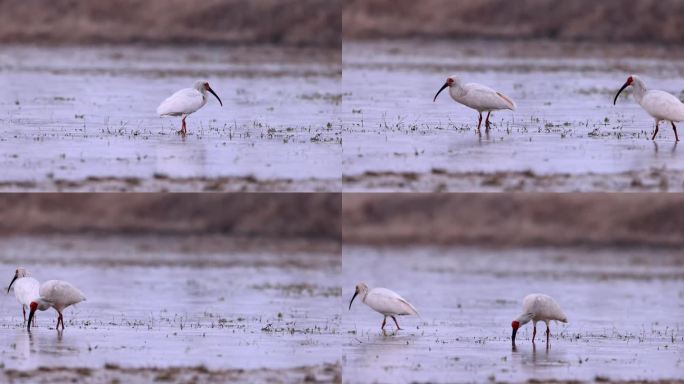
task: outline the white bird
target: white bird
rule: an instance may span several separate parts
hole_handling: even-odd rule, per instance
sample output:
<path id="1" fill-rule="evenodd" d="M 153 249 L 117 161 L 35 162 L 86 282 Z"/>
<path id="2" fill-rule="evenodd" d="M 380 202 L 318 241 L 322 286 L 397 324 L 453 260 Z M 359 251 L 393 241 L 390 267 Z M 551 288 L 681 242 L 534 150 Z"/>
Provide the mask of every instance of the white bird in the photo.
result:
<path id="1" fill-rule="evenodd" d="M 30 275 L 24 268 L 17 268 L 14 277 L 9 286 L 7 292 L 9 293 L 14 284 L 14 294 L 17 300 L 22 305 L 23 319 L 25 323 L 26 317 L 25 309 L 29 307 L 30 303 L 39 297 L 39 291 L 40 285 L 39 281 L 32 277 Z M 35 326 L 35 319 L 34 324 Z"/>
<path id="2" fill-rule="evenodd" d="M 158 106 L 157 113 L 161 116 L 182 116 L 182 127 L 178 134 L 186 135 L 186 124 L 185 120 L 187 116 L 195 112 L 204 106 L 207 102 L 207 91 L 214 95 L 222 107 L 222 102 L 218 95 L 214 92 L 207 81 L 199 80 L 194 83 L 192 88 L 181 89 L 165 100 Z"/>
<path id="3" fill-rule="evenodd" d="M 509 97 L 486 86 L 476 83 L 472 83 L 464 84 L 460 78 L 456 76 L 452 76 L 447 78 L 445 83 L 434 97 L 433 102 L 435 102 L 437 97 L 445 88 L 449 87 L 449 92 L 452 98 L 457 102 L 477 111 L 479 114 L 478 126 L 477 128 L 479 132 L 482 120 L 482 112 L 487 112 L 485 125 L 488 130 L 490 126 L 489 118 L 492 111 L 499 110 L 516 110 L 516 103 Z"/>
<path id="4" fill-rule="evenodd" d="M 59 280 L 50 280 L 45 282 L 41 285 L 39 290 L 40 296 L 30 303 L 29 324 L 36 310 L 44 311 L 52 307 L 58 312 L 57 325 L 56 329 L 59 330 L 59 324 L 62 323 L 62 329 L 64 329 L 64 324 L 62 312 L 65 308 L 78 303 L 86 299 L 83 293 L 68 282 Z"/>
<path id="5" fill-rule="evenodd" d="M 534 327 L 532 340 L 533 344 L 536 334 L 536 323 L 540 321 L 545 322 L 547 327 L 546 332 L 548 346 L 550 331 L 549 326 L 549 322 L 553 320 L 567 323 L 567 317 L 561 309 L 558 303 L 550 296 L 537 293 L 528 295 L 523 300 L 523 313 L 516 318 L 512 323 L 512 342 L 515 346 L 515 339 L 518 328 L 532 320 Z"/>
<path id="6" fill-rule="evenodd" d="M 652 139 L 654 141 L 659 129 L 659 123 L 664 120 L 670 122 L 674 130 L 676 141 L 679 141 L 675 122 L 680 122 L 684 121 L 684 104 L 676 97 L 664 91 L 647 89 L 644 82 L 637 75 L 631 75 L 616 95 L 614 101 L 614 106 L 622 91 L 631 85 L 634 90 L 634 97 L 638 104 L 650 115 L 655 119 L 655 129 Z"/>
<path id="7" fill-rule="evenodd" d="M 402 315 L 415 315 L 420 316 L 415 308 L 407 301 L 394 291 L 384 288 L 374 288 L 369 290 L 368 286 L 364 283 L 360 283 L 356 285 L 355 293 L 352 298 L 349 305 L 349 310 L 357 295 L 361 295 L 362 301 L 372 309 L 384 315 L 384 318 L 381 327 L 383 331 L 386 323 L 386 319 L 389 315 L 394 321 L 398 330 L 401 329 L 395 317 Z"/>

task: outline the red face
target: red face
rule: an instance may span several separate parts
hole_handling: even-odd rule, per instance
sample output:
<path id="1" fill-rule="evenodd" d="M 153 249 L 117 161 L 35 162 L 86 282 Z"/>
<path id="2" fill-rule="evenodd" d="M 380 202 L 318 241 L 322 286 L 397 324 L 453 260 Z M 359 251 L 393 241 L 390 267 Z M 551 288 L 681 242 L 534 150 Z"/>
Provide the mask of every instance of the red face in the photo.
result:
<path id="1" fill-rule="evenodd" d="M 204 83 L 204 87 L 206 90 L 210 90 L 211 89 L 209 85 L 209 83 Z"/>
<path id="2" fill-rule="evenodd" d="M 30 305 L 30 310 L 32 311 L 36 311 L 37 307 L 37 303 L 35 302 L 31 302 Z"/>
<path id="3" fill-rule="evenodd" d="M 455 81 L 451 78 L 448 78 L 447 80 L 447 84 L 448 86 L 452 86 L 454 82 Z"/>
<path id="4" fill-rule="evenodd" d="M 520 324 L 519 323 L 518 321 L 513 321 L 511 325 L 513 329 L 518 329 Z"/>
<path id="5" fill-rule="evenodd" d="M 629 85 L 631 85 L 633 82 L 633 78 L 631 75 L 627 80 L 626 84 Z"/>

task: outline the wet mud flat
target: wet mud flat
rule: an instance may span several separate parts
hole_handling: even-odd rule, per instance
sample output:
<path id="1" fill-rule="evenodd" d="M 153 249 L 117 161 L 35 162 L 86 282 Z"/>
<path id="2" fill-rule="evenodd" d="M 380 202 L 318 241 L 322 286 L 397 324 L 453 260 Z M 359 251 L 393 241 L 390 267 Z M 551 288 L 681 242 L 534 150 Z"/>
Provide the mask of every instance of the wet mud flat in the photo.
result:
<path id="1" fill-rule="evenodd" d="M 11 294 L 0 302 L 3 314 L 0 329 L 0 337 L 4 346 L 0 352 L 5 378 L 24 382 L 49 381 L 72 377 L 91 382 L 144 382 L 151 379 L 172 381 L 195 380 L 202 382 L 222 380 L 244 380 L 252 382 L 299 382 L 303 380 L 338 381 L 341 374 L 339 357 L 339 310 L 340 289 L 337 281 L 340 265 L 340 256 L 325 245 L 274 244 L 270 247 L 223 246 L 220 239 L 199 237 L 190 242 L 155 236 L 93 238 L 68 236 L 64 237 L 20 237 L 3 239 L 0 247 L 1 268 L 9 276 L 17 265 L 22 265 L 41 281 L 54 278 L 70 281 L 85 293 L 88 300 L 64 311 L 66 330 L 58 333 L 54 328 L 54 311 L 39 312 L 37 327 L 29 334 L 23 326 L 20 307 Z"/>
<path id="2" fill-rule="evenodd" d="M 252 191 L 284 190 L 333 191 L 340 189 L 341 134 L 338 112 L 340 102 L 340 54 L 333 49 L 256 47 L 188 47 L 150 48 L 134 46 L 104 47 L 59 47 L 5 46 L 0 51 L 0 123 L 4 132 L 0 142 L 0 163 L 6 171 L 0 176 L 0 189 L 15 191 L 27 190 L 74 191 L 124 190 L 141 191 L 183 190 Z M 180 126 L 180 118 L 159 118 L 155 112 L 159 103 L 179 89 L 190 87 L 196 79 L 206 79 L 224 102 L 223 108 L 212 96 L 205 107 L 188 117 L 188 135 L 184 138 L 176 134 Z"/>
<path id="3" fill-rule="evenodd" d="M 650 88 L 664 90 L 684 99 L 684 68 L 680 57 L 668 57 L 666 51 L 628 45 L 611 46 L 566 44 L 559 48 L 544 42 L 517 43 L 483 42 L 435 42 L 413 41 L 379 42 L 347 42 L 343 49 L 343 101 L 340 115 L 343 121 L 343 189 L 350 191 L 502 191 L 511 190 L 574 191 L 680 191 L 684 190 L 684 161 L 669 124 L 662 124 L 656 142 L 651 142 L 654 120 L 631 99 L 621 95 L 615 107 L 612 98 L 630 73 L 639 74 Z M 469 82 L 485 84 L 513 98 L 518 106 L 517 111 L 499 111 L 492 114 L 492 129 L 476 132 L 477 112 L 455 103 L 445 91 L 433 102 L 434 95 L 449 76 L 454 74 Z"/>
<path id="4" fill-rule="evenodd" d="M 343 313 L 342 330 L 345 336 L 343 366 L 344 382 L 568 382 L 682 382 L 684 327 L 684 261 L 677 250 L 575 249 L 495 249 L 444 247 L 411 247 L 399 249 L 387 247 L 345 246 L 343 253 Z M 382 316 L 356 302 L 348 312 L 346 306 L 355 286 L 359 281 L 396 290 L 417 308 L 422 317 L 398 317 L 402 330 L 397 332 L 391 326 L 384 335 L 380 330 Z M 536 344 L 531 344 L 532 328 L 530 323 L 520 329 L 514 350 L 511 345 L 511 321 L 520 314 L 522 297 L 533 292 L 547 293 L 557 300 L 569 318 L 568 324 L 552 323 L 550 345 L 547 350 L 543 334 L 546 326 L 540 322 Z"/>

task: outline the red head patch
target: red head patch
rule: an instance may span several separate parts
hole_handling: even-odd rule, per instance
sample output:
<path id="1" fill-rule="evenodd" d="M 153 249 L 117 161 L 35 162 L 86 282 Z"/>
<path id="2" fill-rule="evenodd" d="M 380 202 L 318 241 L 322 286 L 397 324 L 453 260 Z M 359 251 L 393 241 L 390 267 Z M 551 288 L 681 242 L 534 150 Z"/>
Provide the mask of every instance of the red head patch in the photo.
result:
<path id="1" fill-rule="evenodd" d="M 631 75 L 627 80 L 626 84 L 629 85 L 631 85 L 633 82 L 633 78 Z"/>
<path id="2" fill-rule="evenodd" d="M 451 78 L 448 78 L 447 80 L 447 84 L 448 86 L 452 86 L 454 82 L 455 81 Z"/>
<path id="3" fill-rule="evenodd" d="M 37 303 L 35 302 L 31 302 L 30 305 L 30 310 L 32 311 L 36 311 L 37 307 Z"/>
<path id="4" fill-rule="evenodd" d="M 206 90 L 210 90 L 210 88 L 209 83 L 204 82 L 206 83 L 204 83 L 204 87 Z"/>
<path id="5" fill-rule="evenodd" d="M 513 321 L 511 325 L 513 329 L 518 329 L 520 325 L 518 321 Z"/>

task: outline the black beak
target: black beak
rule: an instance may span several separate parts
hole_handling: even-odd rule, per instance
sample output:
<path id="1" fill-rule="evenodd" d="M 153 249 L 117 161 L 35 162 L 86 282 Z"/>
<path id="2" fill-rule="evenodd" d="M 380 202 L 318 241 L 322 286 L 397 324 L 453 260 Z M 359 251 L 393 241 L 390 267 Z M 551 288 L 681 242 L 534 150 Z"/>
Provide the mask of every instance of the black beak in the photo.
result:
<path id="1" fill-rule="evenodd" d="M 9 293 L 12 285 L 17 278 L 17 277 L 16 273 L 8 288 L 7 293 Z"/>
<path id="2" fill-rule="evenodd" d="M 356 291 L 351 300 L 349 304 L 349 311 L 351 308 L 351 306 L 356 296 L 358 295 L 358 291 Z"/>
<path id="3" fill-rule="evenodd" d="M 35 311 L 36 310 L 32 309 L 31 310 L 28 318 L 27 329 L 29 333 L 31 330 L 31 324 L 33 317 L 35 313 Z"/>
<path id="4" fill-rule="evenodd" d="M 444 84 L 440 89 L 435 96 L 433 100 L 433 102 L 435 102 L 437 97 L 444 89 L 448 87 L 448 82 Z"/>
<path id="5" fill-rule="evenodd" d="M 618 92 L 615 97 L 614 101 L 614 105 L 615 105 L 618 98 L 622 91 L 630 85 L 629 81 L 628 83 L 627 81 Z"/>
<path id="6" fill-rule="evenodd" d="M 222 102 L 218 95 L 209 87 L 208 86 L 207 90 L 216 97 L 222 107 Z"/>
<path id="7" fill-rule="evenodd" d="M 514 328 L 512 331 L 512 345 L 515 346 L 515 341 L 517 330 L 517 328 Z"/>

